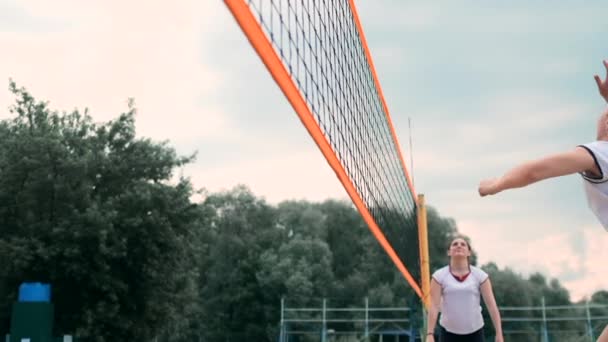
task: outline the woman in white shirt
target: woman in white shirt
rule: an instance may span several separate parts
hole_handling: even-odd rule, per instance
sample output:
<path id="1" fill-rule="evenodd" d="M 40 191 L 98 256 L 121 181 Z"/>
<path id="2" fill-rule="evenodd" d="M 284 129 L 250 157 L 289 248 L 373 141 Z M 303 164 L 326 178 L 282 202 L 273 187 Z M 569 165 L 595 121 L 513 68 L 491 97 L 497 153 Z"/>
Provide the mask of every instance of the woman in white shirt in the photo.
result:
<path id="1" fill-rule="evenodd" d="M 502 329 L 500 315 L 496 304 L 488 274 L 479 268 L 469 264 L 469 258 L 471 254 L 471 246 L 463 237 L 457 237 L 451 241 L 448 250 L 449 264 L 434 272 L 431 281 L 431 307 L 429 308 L 428 319 L 427 341 L 434 341 L 434 333 L 438 316 L 441 311 L 439 323 L 441 327 L 440 342 L 480 342 L 484 341 L 483 329 L 484 323 L 481 312 L 480 295 L 484 299 L 496 331 L 496 342 L 503 342 Z"/>

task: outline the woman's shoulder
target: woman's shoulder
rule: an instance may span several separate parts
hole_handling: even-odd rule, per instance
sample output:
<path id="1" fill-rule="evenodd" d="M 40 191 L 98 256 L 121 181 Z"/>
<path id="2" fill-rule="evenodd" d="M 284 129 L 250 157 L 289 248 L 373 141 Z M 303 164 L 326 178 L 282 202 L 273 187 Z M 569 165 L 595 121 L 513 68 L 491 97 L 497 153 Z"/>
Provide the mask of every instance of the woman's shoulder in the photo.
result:
<path id="1" fill-rule="evenodd" d="M 439 281 L 443 278 L 445 274 L 449 273 L 449 268 L 447 265 L 438 269 L 434 272 L 432 276 L 437 280 Z"/>
<path id="2" fill-rule="evenodd" d="M 470 265 L 471 272 L 478 280 L 482 282 L 486 280 L 488 278 L 488 274 L 482 269 L 476 266 Z"/>

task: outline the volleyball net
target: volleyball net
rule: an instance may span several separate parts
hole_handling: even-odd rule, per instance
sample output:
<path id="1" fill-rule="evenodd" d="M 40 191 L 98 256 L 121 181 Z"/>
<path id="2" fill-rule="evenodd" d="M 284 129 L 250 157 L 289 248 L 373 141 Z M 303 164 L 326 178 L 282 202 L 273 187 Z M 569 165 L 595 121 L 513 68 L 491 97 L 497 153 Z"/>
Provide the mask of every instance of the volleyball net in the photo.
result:
<path id="1" fill-rule="evenodd" d="M 416 193 L 408 172 L 353 0 L 224 0 L 226 4 L 251 44 L 293 108 L 342 184 L 372 233 L 418 296 L 422 298 L 420 268 L 420 239 L 418 234 Z"/>

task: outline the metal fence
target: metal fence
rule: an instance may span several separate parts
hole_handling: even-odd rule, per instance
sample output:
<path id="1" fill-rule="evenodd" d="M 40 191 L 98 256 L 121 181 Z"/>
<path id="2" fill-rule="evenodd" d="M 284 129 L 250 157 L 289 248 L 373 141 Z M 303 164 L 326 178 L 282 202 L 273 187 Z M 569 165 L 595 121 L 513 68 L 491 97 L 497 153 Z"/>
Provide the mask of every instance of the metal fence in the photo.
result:
<path id="1" fill-rule="evenodd" d="M 361 307 L 340 307 L 332 306 L 329 301 L 324 299 L 320 307 L 288 307 L 285 300 L 281 300 L 281 312 L 279 342 L 308 341 L 328 342 L 333 341 L 420 341 L 420 330 L 426 317 L 422 308 L 404 307 L 375 307 L 370 305 L 368 299 L 363 299 Z M 608 305 L 604 304 L 585 303 L 570 305 L 546 305 L 543 297 L 540 306 L 513 307 L 499 306 L 502 320 L 503 333 L 505 341 L 528 342 L 595 342 L 602 330 L 608 323 Z M 493 327 L 485 309 L 484 309 L 486 340 L 493 340 Z"/>

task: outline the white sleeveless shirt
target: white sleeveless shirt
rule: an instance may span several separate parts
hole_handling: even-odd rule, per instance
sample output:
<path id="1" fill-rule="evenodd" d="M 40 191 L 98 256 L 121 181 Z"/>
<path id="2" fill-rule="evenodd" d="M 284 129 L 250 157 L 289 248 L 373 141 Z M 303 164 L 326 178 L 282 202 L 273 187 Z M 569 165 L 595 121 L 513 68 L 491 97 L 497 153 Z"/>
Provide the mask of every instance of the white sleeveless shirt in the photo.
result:
<path id="1" fill-rule="evenodd" d="M 586 149 L 593 157 L 597 166 L 601 172 L 601 176 L 597 177 L 583 173 L 580 173 L 584 180 L 584 187 L 588 204 L 590 208 L 605 229 L 608 230 L 608 141 L 596 141 L 579 146 Z"/>
<path id="2" fill-rule="evenodd" d="M 482 283 L 488 279 L 488 274 L 478 267 L 470 266 L 470 273 L 464 281 L 460 282 L 450 272 L 449 266 L 446 266 L 433 273 L 433 278 L 442 288 L 441 314 L 439 324 L 449 332 L 462 335 L 470 334 L 480 329 L 484 326 L 483 318 L 481 313 L 482 309 L 480 303 L 480 287 Z"/>

